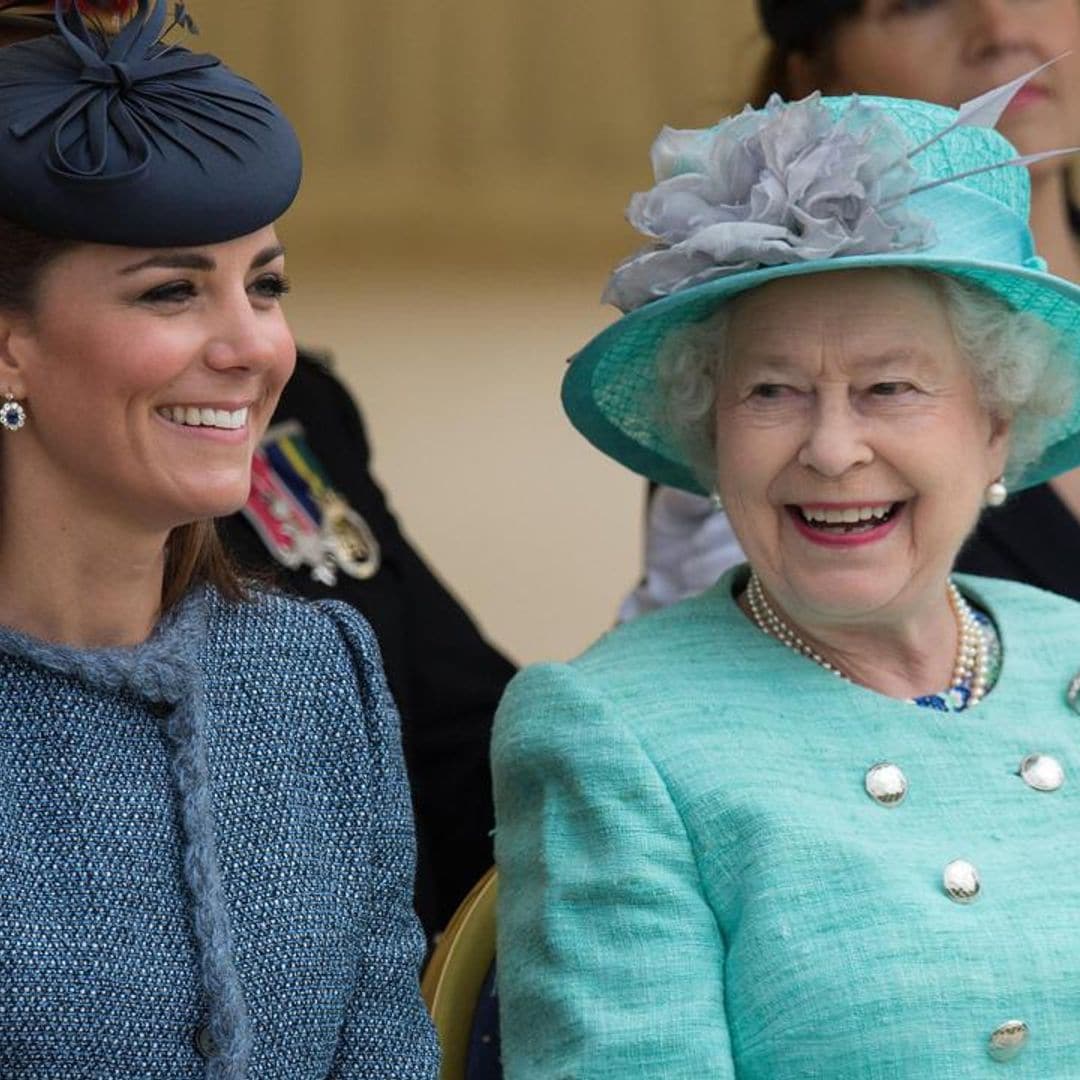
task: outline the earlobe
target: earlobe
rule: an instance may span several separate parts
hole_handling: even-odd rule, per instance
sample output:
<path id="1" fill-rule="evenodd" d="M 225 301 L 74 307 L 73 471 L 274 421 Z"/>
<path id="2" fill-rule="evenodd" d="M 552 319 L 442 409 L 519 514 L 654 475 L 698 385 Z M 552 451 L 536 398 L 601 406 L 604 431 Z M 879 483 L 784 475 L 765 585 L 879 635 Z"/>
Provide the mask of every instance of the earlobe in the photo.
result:
<path id="1" fill-rule="evenodd" d="M 1011 432 L 1011 419 L 993 415 L 991 421 L 988 449 L 992 455 L 995 466 L 993 470 L 996 475 L 1003 472 L 1008 456 Z"/>
<path id="2" fill-rule="evenodd" d="M 24 398 L 26 394 L 24 374 L 24 363 L 26 336 L 17 320 L 0 314 L 0 391 L 15 398 Z"/>
<path id="3" fill-rule="evenodd" d="M 990 433 L 988 442 L 989 458 L 988 464 L 990 473 L 989 481 L 984 491 L 983 500 L 985 506 L 998 507 L 1004 503 L 1008 495 L 1008 490 L 1003 479 L 1009 454 L 1010 444 L 1011 421 L 1007 418 L 996 415 L 991 415 Z"/>

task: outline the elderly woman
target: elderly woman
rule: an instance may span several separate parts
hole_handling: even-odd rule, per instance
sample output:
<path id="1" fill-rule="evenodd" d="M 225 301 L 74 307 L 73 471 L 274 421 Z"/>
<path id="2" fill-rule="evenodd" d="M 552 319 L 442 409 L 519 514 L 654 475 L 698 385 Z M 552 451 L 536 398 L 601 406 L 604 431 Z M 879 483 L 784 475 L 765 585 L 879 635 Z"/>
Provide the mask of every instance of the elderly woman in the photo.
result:
<path id="1" fill-rule="evenodd" d="M 296 357 L 281 305 L 284 261 L 273 223 L 292 201 L 300 179 L 300 153 L 292 128 L 267 98 L 216 60 L 165 42 L 165 0 L 141 0 L 128 23 L 64 10 L 50 35 L 0 48 L 0 500 L 0 667 L 5 689 L 0 718 L 0 1076 L 26 1078 L 212 1077 L 231 1080 L 437 1076 L 439 1054 L 416 987 L 423 940 L 410 906 L 414 844 L 396 717 L 370 630 L 345 604 L 308 605 L 259 592 L 237 579 L 222 556 L 211 519 L 238 509 L 249 495 L 252 456 Z"/>
<path id="2" fill-rule="evenodd" d="M 657 482 L 720 496 L 748 558 L 707 593 L 617 628 L 571 663 L 533 666 L 513 681 L 497 718 L 494 751 L 500 896 L 499 952 L 505 1069 L 510 1080 L 544 1077 L 787 1080 L 799 1077 L 957 1079 L 998 1076 L 1005 1060 L 1018 1077 L 1080 1076 L 1080 884 L 1072 871 L 1080 806 L 1064 776 L 1079 766 L 1080 606 L 1020 584 L 951 576 L 954 559 L 984 505 L 1080 462 L 1080 412 L 1072 396 L 1080 319 L 1080 288 L 1045 273 L 1025 226 L 1028 180 L 1009 144 L 989 128 L 1008 94 L 962 111 L 895 99 L 811 99 L 744 113 L 708 132 L 664 132 L 652 152 L 658 185 L 632 202 L 630 215 L 651 245 L 617 269 L 607 294 L 628 313 L 572 360 L 563 399 L 574 424 L 602 451 Z"/>
<path id="3" fill-rule="evenodd" d="M 1000 118 L 998 129 L 1023 153 L 1080 144 L 1080 4 L 1075 0 L 1029 0 L 1025 3 L 981 0 L 756 0 L 769 47 L 754 99 L 762 105 L 773 91 L 785 98 L 800 98 L 816 89 L 829 94 L 880 94 L 921 99 L 954 106 L 1055 57 L 1063 57 L 1032 79 Z M 1042 484 L 1030 486 L 981 519 L 956 562 L 963 571 L 1022 581 L 1080 600 L 1080 469 L 1071 469 Z M 743 557 L 724 514 L 715 512 L 707 500 L 666 486 L 649 498 L 644 578 L 622 606 L 624 619 L 703 590 Z M 1080 282 L 1080 212 L 1069 197 L 1069 159 L 1059 157 L 1031 163 L 1030 223 L 1038 249 L 1056 275 Z"/>

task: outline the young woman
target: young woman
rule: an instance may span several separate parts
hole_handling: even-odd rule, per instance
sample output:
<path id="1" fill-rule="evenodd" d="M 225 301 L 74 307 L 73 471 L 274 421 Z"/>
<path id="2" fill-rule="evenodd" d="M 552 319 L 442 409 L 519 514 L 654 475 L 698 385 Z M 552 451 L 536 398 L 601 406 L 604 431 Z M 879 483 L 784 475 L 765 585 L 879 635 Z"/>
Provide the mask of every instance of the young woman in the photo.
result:
<path id="1" fill-rule="evenodd" d="M 350 607 L 304 604 L 257 592 L 232 574 L 216 540 L 212 519 L 240 508 L 249 494 L 252 456 L 296 359 L 283 311 L 284 254 L 272 224 L 293 200 L 301 172 L 295 133 L 269 99 L 214 59 L 167 44 L 164 0 L 141 0 L 126 24 L 64 11 L 51 34 L 0 49 L 0 428 L 0 665 L 6 690 L 0 716 L 0 1073 L 31 1077 L 182 1077 L 198 1069 L 219 1078 L 435 1077 L 439 1055 L 416 986 L 423 939 L 412 911 L 413 835 L 397 720 L 371 632 Z"/>

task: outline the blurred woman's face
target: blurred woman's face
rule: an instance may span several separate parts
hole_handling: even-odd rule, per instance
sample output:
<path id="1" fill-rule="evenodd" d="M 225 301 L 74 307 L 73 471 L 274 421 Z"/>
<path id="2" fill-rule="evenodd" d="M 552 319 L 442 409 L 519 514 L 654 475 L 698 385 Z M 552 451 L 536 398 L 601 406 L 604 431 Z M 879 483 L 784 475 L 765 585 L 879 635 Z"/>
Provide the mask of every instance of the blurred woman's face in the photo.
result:
<path id="1" fill-rule="evenodd" d="M 1069 50 L 1076 51 L 1039 75 L 1019 93 L 997 127 L 1024 154 L 1080 144 L 1080 0 L 864 0 L 862 12 L 842 22 L 835 30 L 827 90 L 834 93 L 871 93 L 914 98 L 955 106 L 1012 79 Z M 805 85 L 813 76 L 806 71 L 795 80 Z M 816 87 L 804 85 L 806 92 Z"/>
<path id="2" fill-rule="evenodd" d="M 955 343 L 944 302 L 932 282 L 908 271 L 854 270 L 777 280 L 732 302 L 725 361 L 717 388 L 717 487 L 737 537 L 764 584 L 790 616 L 802 625 L 902 619 L 924 606 L 938 605 L 958 550 L 977 519 L 986 487 L 1003 472 L 1007 450 L 1007 426 L 992 419 L 980 403 L 970 365 Z"/>
<path id="3" fill-rule="evenodd" d="M 22 469 L 65 505 L 86 508 L 135 527 L 157 530 L 236 511 L 249 495 L 251 457 L 295 362 L 295 346 L 279 301 L 284 286 L 283 253 L 271 226 L 248 236 L 220 244 L 178 249 L 144 249 L 88 244 L 76 246 L 48 265 L 42 277 L 33 313 L 5 316 L 0 387 L 25 400 L 29 418 L 24 429 L 4 440 L 5 467 Z"/>

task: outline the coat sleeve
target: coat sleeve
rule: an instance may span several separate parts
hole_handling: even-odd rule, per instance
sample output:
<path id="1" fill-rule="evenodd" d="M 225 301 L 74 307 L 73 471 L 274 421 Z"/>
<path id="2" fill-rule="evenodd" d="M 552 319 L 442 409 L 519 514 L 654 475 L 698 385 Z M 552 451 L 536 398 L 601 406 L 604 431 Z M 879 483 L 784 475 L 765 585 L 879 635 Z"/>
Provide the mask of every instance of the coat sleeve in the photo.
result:
<path id="1" fill-rule="evenodd" d="M 663 1077 L 667 1080 L 726 1080 L 735 1076 L 724 1008 L 724 951 L 720 930 L 702 889 L 694 851 L 669 789 L 637 738 L 577 670 L 564 664 L 530 667 L 512 682 L 496 719 L 493 751 L 496 809 L 496 853 L 500 876 L 498 927 L 498 973 L 505 1077 L 509 1080 L 623 1080 L 628 1077 Z"/>
<path id="2" fill-rule="evenodd" d="M 364 902 L 357 923 L 355 984 L 329 1080 L 366 1080 L 391 1076 L 398 1080 L 436 1080 L 439 1072 L 439 1050 L 435 1033 L 419 993 L 419 971 L 424 953 L 424 937 L 412 906 L 415 846 L 409 791 L 402 756 L 398 715 L 386 685 L 376 642 L 366 622 L 344 603 L 326 602 L 319 606 L 333 617 L 352 657 L 363 708 L 366 784 L 355 792 L 361 819 L 366 823 L 365 838 L 356 837 L 367 856 Z"/>

